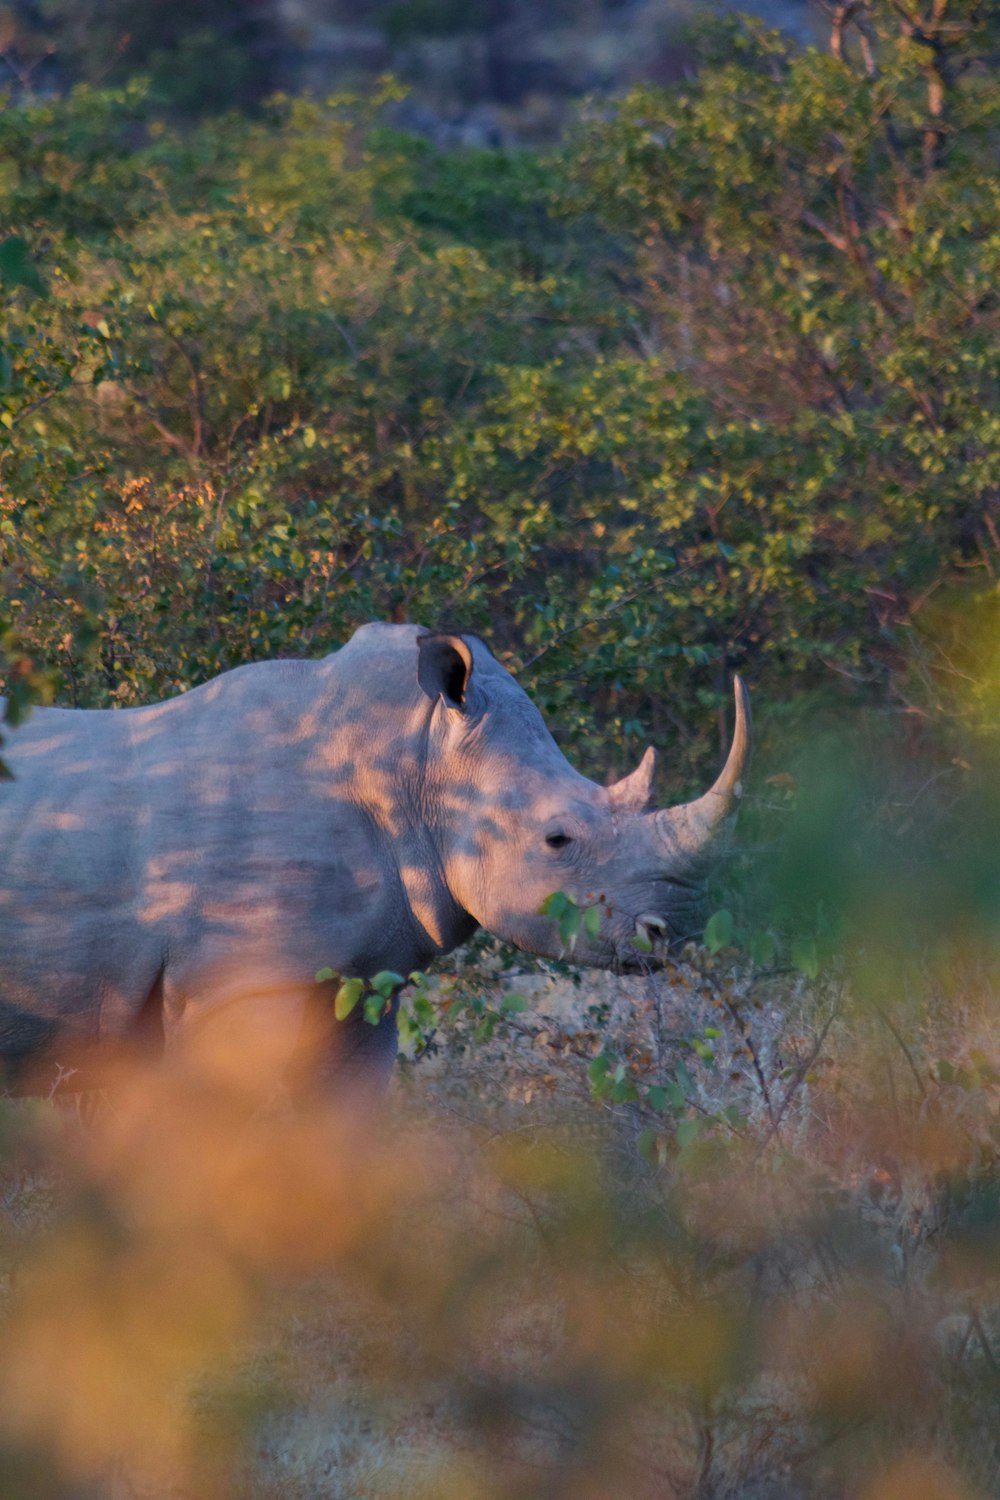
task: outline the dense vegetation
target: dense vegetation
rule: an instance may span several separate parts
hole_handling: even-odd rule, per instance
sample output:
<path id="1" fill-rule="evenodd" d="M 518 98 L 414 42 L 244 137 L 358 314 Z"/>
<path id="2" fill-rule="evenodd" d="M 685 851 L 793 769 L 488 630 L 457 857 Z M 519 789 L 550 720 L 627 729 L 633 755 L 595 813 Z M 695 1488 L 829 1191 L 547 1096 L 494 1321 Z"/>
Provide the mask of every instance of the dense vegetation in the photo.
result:
<path id="1" fill-rule="evenodd" d="M 932 34 L 907 34 L 888 5 L 839 42 L 841 56 L 794 52 L 750 26 L 711 44 L 726 54 L 685 91 L 641 91 L 586 120 L 559 157 L 484 152 L 447 155 L 378 127 L 376 105 L 277 102 L 267 119 L 219 118 L 182 137 L 145 117 L 139 88 L 4 111 L 2 127 L 5 314 L 2 483 L 6 613 L 27 649 L 52 667 L 61 701 L 129 702 L 183 686 L 251 655 L 327 649 L 369 616 L 458 623 L 485 631 L 572 739 L 596 719 L 603 744 L 633 737 L 635 720 L 663 735 L 701 730 L 700 704 L 717 703 L 734 666 L 765 683 L 772 701 L 817 683 L 932 712 L 938 694 L 911 666 L 933 661 L 956 586 L 968 603 L 991 593 L 997 565 L 997 93 L 987 63 L 997 39 L 971 5 Z M 67 594 L 100 621 L 97 652 L 81 655 L 66 615 Z"/>
<path id="2" fill-rule="evenodd" d="M 956 1497 L 996 1492 L 998 1161 L 994 949 L 1000 883 L 996 735 L 1000 706 L 1000 237 L 998 17 L 975 0 L 878 0 L 836 11 L 829 51 L 799 50 L 750 22 L 703 28 L 697 78 L 586 107 L 559 151 L 442 152 L 384 124 L 385 99 L 273 100 L 256 116 L 220 115 L 183 130 L 159 117 L 139 83 L 0 111 L 0 657 L 9 719 L 39 698 L 92 707 L 146 702 L 254 657 L 326 652 L 369 617 L 479 630 L 517 673 L 580 766 L 596 775 L 629 767 L 647 734 L 670 750 L 664 792 L 683 794 L 715 761 L 734 669 L 753 685 L 762 743 L 741 872 L 707 931 L 709 950 L 621 1001 L 583 991 L 579 1015 L 533 1022 L 509 984 L 472 969 L 421 994 L 420 1023 L 454 1059 L 444 1097 L 473 1128 L 418 1191 L 381 1157 L 353 1235 L 325 1120 L 290 1123 L 244 1160 L 227 1153 L 248 1104 L 226 1072 L 219 1135 L 191 1189 L 140 1101 L 162 1096 L 188 1121 L 221 1095 L 217 1074 L 138 1084 L 82 1161 L 71 1152 L 71 1239 L 42 1240 L 38 1305 L 23 1299 L 10 1336 L 36 1373 L 27 1397 L 0 1379 L 27 1496 L 94 1479 L 122 1444 L 154 1488 L 178 1460 L 164 1396 L 249 1325 L 288 1270 L 349 1278 L 348 1333 L 270 1356 L 238 1385 L 240 1432 L 272 1401 L 253 1381 L 311 1385 L 344 1347 L 386 1360 L 390 1407 L 414 1372 L 380 1346 L 389 1320 L 446 1413 L 448 1476 L 426 1481 L 436 1496 L 730 1494 Z M 19 1124 L 8 1208 L 18 1236 L 37 1211 L 38 1138 Z M 119 1323 L 160 1349 L 143 1421 L 122 1418 L 135 1356 Z M 517 1430 L 514 1469 L 451 1467 L 456 1426 L 486 1454 Z M 512 1099 L 529 1103 L 537 1153 L 494 1143 Z M 244 1492 L 315 1495 L 323 1479 L 257 1479 Z M 268 1197 L 302 1162 L 315 1174 L 315 1195 Z M 197 1245 L 211 1277 L 171 1260 L 169 1236 Z M 406 1476 L 356 1481 L 355 1494 L 415 1493 Z M 65 1363 L 60 1333 L 82 1307 L 78 1365 Z M 230 1493 L 209 1463 L 184 1495 Z M 230 1218 L 237 1175 L 261 1217 Z M 562 1122 L 588 1098 L 612 1121 L 612 1147 L 585 1110 Z M 462 1173 L 472 1208 L 457 1207 L 448 1172 Z M 145 1298 L 150 1265 L 165 1287 L 162 1303 Z M 567 1313 L 536 1304 L 538 1277 Z M 610 1152 L 610 1188 L 589 1169 Z M 561 1123 L 538 1135 L 541 1102 Z"/>
<path id="3" fill-rule="evenodd" d="M 41 668 L 60 702 L 106 706 L 157 698 L 253 656 L 327 651 L 367 618 L 409 619 L 482 631 L 516 671 L 583 768 L 599 776 L 631 766 L 646 736 L 670 745 L 665 795 L 699 784 L 723 739 L 730 672 L 742 669 L 755 687 L 765 775 L 801 778 L 796 735 L 848 724 L 875 776 L 907 777 L 905 794 L 870 788 L 863 797 L 903 802 L 942 767 L 976 763 L 974 740 L 995 725 L 998 419 L 997 17 L 970 1 L 908 20 L 889 1 L 839 18 L 830 51 L 797 50 L 752 23 L 708 27 L 697 81 L 587 110 L 560 152 L 442 152 L 380 124 L 380 100 L 276 100 L 261 117 L 221 116 L 181 132 L 156 117 L 139 86 L 6 109 L 0 117 L 4 302 L 0 547 L 11 703 L 38 689 Z M 841 899 L 814 874 L 805 883 L 809 902 Z M 836 796 L 826 802 L 833 828 L 852 816 Z"/>

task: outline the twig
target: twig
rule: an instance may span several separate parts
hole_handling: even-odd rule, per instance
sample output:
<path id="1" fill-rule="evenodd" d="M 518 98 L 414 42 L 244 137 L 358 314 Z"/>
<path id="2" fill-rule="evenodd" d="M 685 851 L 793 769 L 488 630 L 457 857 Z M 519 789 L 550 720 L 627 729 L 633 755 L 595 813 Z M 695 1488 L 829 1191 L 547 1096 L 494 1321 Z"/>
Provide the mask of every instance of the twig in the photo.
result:
<path id="1" fill-rule="evenodd" d="M 842 985 L 838 990 L 830 1012 L 820 1031 L 810 1052 L 798 1065 L 774 1117 L 773 1123 L 760 1145 L 758 1155 L 762 1154 L 769 1143 L 777 1134 L 792 1100 L 821 1051 L 832 1023 L 838 1013 L 842 990 Z"/>
<path id="2" fill-rule="evenodd" d="M 971 1326 L 975 1332 L 987 1363 L 994 1375 L 1000 1376 L 1000 1368 L 986 1332 L 983 1326 L 978 1308 L 972 1306 L 969 1310 L 969 1318 Z"/>
<path id="3" fill-rule="evenodd" d="M 775 1114 L 771 1095 L 751 1032 L 736 1001 L 726 996 L 725 1003 L 726 1009 L 737 1026 L 742 1040 L 749 1054 L 762 1096 L 767 1109 L 772 1131 L 776 1128 Z"/>
<path id="4" fill-rule="evenodd" d="M 881 1007 L 875 1006 L 875 1013 L 887 1028 L 899 1046 L 917 1083 L 922 1098 L 927 1099 L 927 1089 L 908 1046 L 896 1027 L 887 1014 Z"/>

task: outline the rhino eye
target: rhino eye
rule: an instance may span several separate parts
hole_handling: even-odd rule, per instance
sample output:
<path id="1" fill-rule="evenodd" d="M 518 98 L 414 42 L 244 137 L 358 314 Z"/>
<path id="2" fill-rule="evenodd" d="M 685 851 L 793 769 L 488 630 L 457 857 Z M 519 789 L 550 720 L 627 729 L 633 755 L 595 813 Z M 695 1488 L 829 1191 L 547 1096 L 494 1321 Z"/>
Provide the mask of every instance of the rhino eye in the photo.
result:
<path id="1" fill-rule="evenodd" d="M 572 841 L 571 837 L 564 833 L 557 833 L 548 834 L 545 841 L 548 847 L 555 850 L 561 849 L 569 845 Z"/>

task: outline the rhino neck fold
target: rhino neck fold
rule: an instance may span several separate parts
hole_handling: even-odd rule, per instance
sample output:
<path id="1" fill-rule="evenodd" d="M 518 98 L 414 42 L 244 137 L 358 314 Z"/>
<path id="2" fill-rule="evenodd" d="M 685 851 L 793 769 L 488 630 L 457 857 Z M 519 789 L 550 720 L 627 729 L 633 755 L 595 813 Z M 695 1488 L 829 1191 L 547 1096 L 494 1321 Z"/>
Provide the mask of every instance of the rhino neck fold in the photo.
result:
<path id="1" fill-rule="evenodd" d="M 399 872 L 411 916 L 421 947 L 427 950 L 428 958 L 448 952 L 472 935 L 478 924 L 452 897 L 443 878 L 443 873 L 435 852 L 424 865 L 418 860 L 401 861 Z"/>
<path id="2" fill-rule="evenodd" d="M 434 826 L 440 799 L 431 792 L 428 764 L 433 755 L 431 706 L 421 703 L 415 716 L 409 718 L 404 732 L 397 734 L 391 755 L 384 757 L 369 755 L 367 746 L 359 744 L 356 763 L 363 768 L 355 791 L 381 836 L 386 859 L 395 868 L 401 887 L 400 902 L 422 963 L 451 950 L 471 936 L 478 924 L 454 897 L 448 883 L 441 851 L 441 831 Z"/>

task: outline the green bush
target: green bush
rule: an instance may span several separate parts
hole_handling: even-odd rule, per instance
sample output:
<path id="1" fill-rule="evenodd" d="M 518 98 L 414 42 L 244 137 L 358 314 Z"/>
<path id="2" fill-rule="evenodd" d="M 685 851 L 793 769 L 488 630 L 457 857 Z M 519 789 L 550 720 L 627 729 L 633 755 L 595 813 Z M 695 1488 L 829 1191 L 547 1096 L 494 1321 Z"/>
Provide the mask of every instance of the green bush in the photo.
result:
<path id="1" fill-rule="evenodd" d="M 695 81 L 677 89 L 641 89 L 587 117 L 562 152 L 441 152 L 378 125 L 379 100 L 274 101 L 256 121 L 226 115 L 181 134 L 155 121 L 136 87 L 1 112 L 0 214 L 8 237 L 0 517 L 6 608 L 26 648 L 54 673 L 59 698 L 85 704 L 128 703 L 174 690 L 251 656 L 327 650 L 372 615 L 468 627 L 486 633 L 590 772 L 626 768 L 647 733 L 675 746 L 667 790 L 681 793 L 704 777 L 734 668 L 760 682 L 765 764 L 808 704 L 904 708 L 930 721 L 963 718 L 964 704 L 941 689 L 953 612 L 992 594 L 1000 561 L 997 294 L 997 99 L 988 74 L 997 21 L 969 3 L 911 25 L 880 0 L 850 20 L 831 53 L 798 51 L 751 23 L 729 29 Z M 79 654 L 76 626 L 99 613 L 99 649 Z"/>

